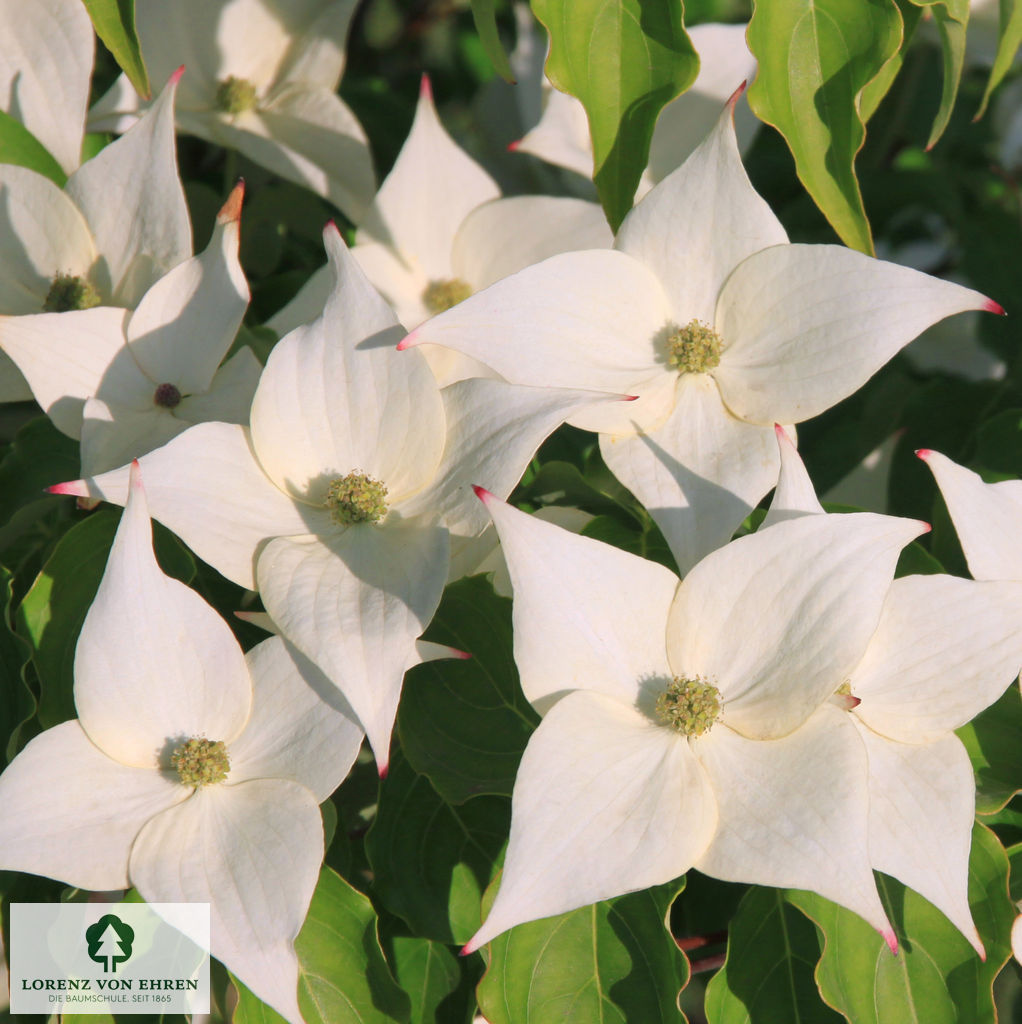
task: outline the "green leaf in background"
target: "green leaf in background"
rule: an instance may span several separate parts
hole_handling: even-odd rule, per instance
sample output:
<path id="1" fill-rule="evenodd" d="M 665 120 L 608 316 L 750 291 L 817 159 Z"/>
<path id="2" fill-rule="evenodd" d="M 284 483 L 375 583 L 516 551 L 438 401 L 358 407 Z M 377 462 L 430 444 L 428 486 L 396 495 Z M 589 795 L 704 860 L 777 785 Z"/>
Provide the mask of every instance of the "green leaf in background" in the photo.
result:
<path id="1" fill-rule="evenodd" d="M 824 939 L 824 952 L 817 969 L 817 981 L 824 999 L 854 1024 L 888 1024 L 894 1020 L 936 1024 L 987 1024 L 995 1019 L 992 984 L 1009 956 L 1008 936 L 1016 912 L 1008 896 L 1008 857 L 995 836 L 987 828 L 975 825 L 969 868 L 969 897 L 975 923 L 986 948 L 987 959 L 983 963 L 964 937 L 927 901 L 888 876 L 877 875 L 879 892 L 901 943 L 898 956 L 892 955 L 880 935 L 858 916 L 814 894 L 790 890 L 787 898 L 817 925 Z"/>
<path id="2" fill-rule="evenodd" d="M 1010 875 L 1009 890 L 1012 901 L 1017 902 L 1022 899 L 1022 843 L 1017 843 L 1006 849 L 1010 867 Z"/>
<path id="3" fill-rule="evenodd" d="M 757 116 L 780 131 L 793 155 L 800 180 L 845 244 L 873 256 L 874 247 L 853 163 L 865 139 L 865 127 L 860 111 L 861 94 L 899 51 L 903 35 L 902 19 L 894 0 L 758 0 L 748 31 L 748 45 L 760 64 L 757 77 L 749 93 L 749 102 Z"/>
<path id="4" fill-rule="evenodd" d="M 425 776 L 415 774 L 402 757 L 396 757 L 381 787 L 377 815 L 366 839 L 366 850 L 373 870 L 374 890 L 381 904 L 403 919 L 418 936 L 463 946 L 481 925 L 481 900 L 509 832 L 511 803 L 504 797 L 481 796 L 454 807 L 444 802 Z"/>
<path id="5" fill-rule="evenodd" d="M 709 1024 L 757 1024 L 772 1020 L 783 1020 L 808 1024 L 841 1024 L 841 1017 L 823 1003 L 814 979 L 814 970 L 820 955 L 820 944 L 814 926 L 785 900 L 783 892 L 772 888 L 754 887 L 749 889 L 729 927 L 727 961 L 707 985 L 705 1008 Z"/>
<path id="6" fill-rule="evenodd" d="M 646 1024 L 679 1024 L 685 1019 L 678 1007 L 678 994 L 689 980 L 689 964 L 666 926 L 671 905 L 684 886 L 684 878 L 671 883 L 608 900 L 564 914 L 520 925 L 499 936 L 487 945 L 489 964 L 477 991 L 481 1013 L 490 1024 L 624 1024 L 631 1021 Z M 495 896 L 499 878 L 487 892 L 486 909 Z"/>
<path id="7" fill-rule="evenodd" d="M 396 983 L 383 955 L 377 932 L 377 918 L 369 900 L 329 868 L 323 867 L 305 923 L 295 943 L 299 964 L 298 996 L 300 1009 L 307 1024 L 408 1024 L 410 1017 L 409 998 Z M 234 1024 L 280 1024 L 284 1019 L 254 996 L 242 983 L 232 976 L 239 995 L 238 1005 L 233 1018 Z"/>
<path id="8" fill-rule="evenodd" d="M 977 783 L 976 809 L 979 814 L 993 814 L 1002 809 L 1014 795 L 1022 790 L 1022 764 L 1018 755 L 1022 748 L 1022 702 L 1017 684 L 1013 681 L 1001 698 L 956 732 L 970 756 Z"/>
<path id="9" fill-rule="evenodd" d="M 391 941 L 391 957 L 398 982 L 411 999 L 410 1024 L 455 1024 L 460 1021 L 469 1024 L 472 1008 L 466 1008 L 461 1014 L 453 1005 L 461 980 L 461 968 L 454 954 L 442 944 L 426 939 L 396 935 Z"/>
<path id="10" fill-rule="evenodd" d="M 1011 68 L 1022 41 L 1022 0 L 1000 0 L 999 8 L 1000 14 L 997 51 L 980 106 L 975 116 L 976 120 L 980 119 L 986 111 L 991 95 Z"/>
<path id="11" fill-rule="evenodd" d="M 931 150 L 947 127 L 958 93 L 964 64 L 967 26 L 970 0 L 910 0 L 916 4 L 931 11 L 940 36 L 943 62 L 943 79 L 940 103 L 926 147 Z"/>
<path id="12" fill-rule="evenodd" d="M 902 18 L 903 28 L 903 36 L 900 48 L 886 63 L 876 77 L 869 82 L 862 92 L 859 104 L 859 113 L 863 123 L 868 123 L 903 67 L 906 52 L 922 15 L 921 9 L 911 0 L 895 0 Z"/>
<path id="13" fill-rule="evenodd" d="M 660 109 L 692 84 L 699 70 L 699 59 L 683 26 L 683 8 L 680 0 L 532 0 L 533 12 L 549 33 L 551 45 L 545 71 L 555 87 L 578 98 L 586 109 L 594 151 L 594 181 L 607 219 L 615 232 L 632 205 L 635 190 L 647 162 L 651 137 Z"/>
<path id="14" fill-rule="evenodd" d="M 32 420 L 19 430 L 8 453 L 0 464 L 0 522 L 7 523 L 19 508 L 31 502 L 44 501 L 51 503 L 66 499 L 45 496 L 44 489 L 53 484 L 74 479 L 80 475 L 79 443 L 58 431 L 46 416 L 41 416 Z"/>
<path id="15" fill-rule="evenodd" d="M 397 720 L 402 749 L 415 772 L 426 775 L 448 803 L 458 804 L 480 794 L 510 795 L 521 754 L 539 718 L 522 694 L 513 660 L 510 600 L 496 596 L 485 578 L 462 579 L 448 587 L 425 638 L 470 652 L 471 659 L 434 661 L 412 668 L 405 680 Z"/>
<path id="16" fill-rule="evenodd" d="M 97 34 L 103 43 L 111 53 L 139 95 L 145 99 L 151 98 L 151 88 L 135 26 L 135 0 L 83 0 Z"/>
<path id="17" fill-rule="evenodd" d="M 60 540 L 19 607 L 19 631 L 31 647 L 33 663 L 40 681 L 39 721 L 44 729 L 76 717 L 73 695 L 74 654 L 82 624 L 97 591 L 120 518 L 120 512 L 105 510 L 89 516 L 70 529 Z M 154 523 L 154 546 L 162 569 L 188 584 L 195 574 L 195 564 L 187 549 L 163 527 Z"/>
<path id="18" fill-rule="evenodd" d="M 474 22 L 484 49 L 498 75 L 509 83 L 514 84 L 515 80 L 508 58 L 500 38 L 496 18 L 496 0 L 471 0 L 471 9 Z"/>
<path id="19" fill-rule="evenodd" d="M 32 653 L 24 640 L 15 634 L 11 615 L 12 577 L 7 569 L 0 565 L 0 680 L 4 681 L 0 689 L 0 746 L 5 762 L 9 762 L 20 747 L 19 739 L 21 728 L 35 713 L 36 702 L 23 677 L 23 669 L 30 659 Z"/>
<path id="20" fill-rule="evenodd" d="M 0 163 L 18 165 L 40 173 L 62 188 L 66 184 L 67 177 L 60 165 L 49 151 L 21 122 L 7 113 L 0 111 Z"/>

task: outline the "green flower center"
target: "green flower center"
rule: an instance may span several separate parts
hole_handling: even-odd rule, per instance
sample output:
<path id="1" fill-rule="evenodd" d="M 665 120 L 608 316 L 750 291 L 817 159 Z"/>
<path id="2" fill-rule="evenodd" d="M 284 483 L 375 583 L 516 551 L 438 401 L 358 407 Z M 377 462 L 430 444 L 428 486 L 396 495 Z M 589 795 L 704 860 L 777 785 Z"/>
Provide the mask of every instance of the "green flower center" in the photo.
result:
<path id="1" fill-rule="evenodd" d="M 43 304 L 43 312 L 63 312 L 88 309 L 101 305 L 101 296 L 88 280 L 80 276 L 76 275 L 58 273 L 54 278 Z"/>
<path id="2" fill-rule="evenodd" d="M 468 283 L 459 278 L 430 281 L 423 293 L 422 298 L 423 303 L 431 315 L 436 315 L 449 309 L 466 299 L 472 294 L 472 288 Z"/>
<path id="3" fill-rule="evenodd" d="M 333 520 L 344 526 L 361 523 L 377 523 L 386 515 L 388 508 L 386 501 L 388 490 L 383 483 L 359 471 L 353 471 L 346 476 L 332 481 L 328 487 L 325 504 L 330 509 Z"/>
<path id="4" fill-rule="evenodd" d="M 721 709 L 720 693 L 716 687 L 700 679 L 677 678 L 657 697 L 655 708 L 656 719 L 663 725 L 670 727 L 686 736 L 700 736 L 709 730 L 719 716 Z"/>
<path id="5" fill-rule="evenodd" d="M 221 112 L 234 115 L 251 110 L 257 105 L 257 94 L 255 86 L 245 79 L 230 76 L 219 82 L 215 98 L 215 108 Z"/>
<path id="6" fill-rule="evenodd" d="M 187 786 L 197 787 L 222 782 L 227 776 L 230 766 L 224 741 L 214 741 L 199 737 L 189 739 L 175 749 L 171 756 L 171 764 L 177 771 L 181 783 Z"/>
<path id="7" fill-rule="evenodd" d="M 172 409 L 179 405 L 182 399 L 181 391 L 172 383 L 162 383 L 156 388 L 153 400 L 155 405 L 168 409 Z"/>
<path id="8" fill-rule="evenodd" d="M 677 369 L 681 373 L 706 373 L 719 365 L 722 348 L 721 338 L 707 325 L 697 320 L 693 320 L 683 327 L 678 327 L 670 331 L 667 338 L 667 360 L 669 365 Z"/>

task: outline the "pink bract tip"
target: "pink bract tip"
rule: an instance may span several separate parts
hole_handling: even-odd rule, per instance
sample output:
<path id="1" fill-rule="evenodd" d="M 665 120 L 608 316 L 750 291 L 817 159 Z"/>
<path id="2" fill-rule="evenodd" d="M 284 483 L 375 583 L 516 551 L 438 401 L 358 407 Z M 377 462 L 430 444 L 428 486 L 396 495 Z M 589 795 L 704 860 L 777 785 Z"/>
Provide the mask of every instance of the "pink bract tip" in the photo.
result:
<path id="1" fill-rule="evenodd" d="M 378 776 L 381 781 L 386 780 L 389 772 L 389 763 L 385 763 L 378 766 Z"/>
<path id="2" fill-rule="evenodd" d="M 989 298 L 984 304 L 983 309 L 985 311 L 1004 316 L 1007 315 L 1005 310 L 999 303 Z"/>
<path id="3" fill-rule="evenodd" d="M 468 652 L 454 648 L 451 648 L 454 657 L 460 660 L 471 660 L 473 656 Z"/>
<path id="4" fill-rule="evenodd" d="M 218 224 L 225 224 L 239 221 L 241 214 L 245 190 L 245 183 L 243 178 L 239 178 L 236 184 L 218 213 L 216 220 Z"/>
<path id="5" fill-rule="evenodd" d="M 168 85 L 176 86 L 185 72 L 185 66 L 183 63 L 171 74 L 168 80 Z"/>
<path id="6" fill-rule="evenodd" d="M 476 495 L 484 504 L 488 504 L 489 500 L 494 498 L 491 492 L 479 485 L 472 485 L 472 489 Z"/>
<path id="7" fill-rule="evenodd" d="M 475 952 L 476 949 L 471 940 L 463 946 L 459 952 L 459 956 L 463 957 Z"/>
<path id="8" fill-rule="evenodd" d="M 925 462 L 934 454 L 932 450 L 928 449 L 919 449 L 915 451 L 915 455 L 919 458 Z"/>
<path id="9" fill-rule="evenodd" d="M 727 104 L 733 112 L 735 106 L 747 87 L 747 80 L 741 83 L 728 99 Z"/>
<path id="10" fill-rule="evenodd" d="M 431 83 L 428 74 L 423 73 L 420 80 L 420 99 L 427 100 L 431 102 L 433 101 L 433 95 Z"/>
<path id="11" fill-rule="evenodd" d="M 515 140 L 507 144 L 507 152 L 516 152 L 519 148 L 521 144 L 521 140 Z"/>
<path id="12" fill-rule="evenodd" d="M 886 930 L 881 930 L 880 934 L 891 951 L 893 955 L 897 955 L 899 947 L 897 938 L 893 930 L 889 928 Z"/>
<path id="13" fill-rule="evenodd" d="M 620 400 L 628 402 L 636 401 L 641 396 L 635 395 L 623 395 Z"/>
<path id="14" fill-rule="evenodd" d="M 932 531 L 932 525 L 924 521 L 918 521 L 924 535 Z"/>
<path id="15" fill-rule="evenodd" d="M 331 231 L 339 235 L 340 233 L 335 221 L 331 218 L 332 219 L 328 220 L 324 226 L 323 232 L 326 234 Z"/>
<path id="16" fill-rule="evenodd" d="M 79 493 L 79 487 L 84 481 L 70 481 L 56 484 L 45 488 L 45 492 L 56 495 L 70 495 L 77 496 Z"/>
<path id="17" fill-rule="evenodd" d="M 400 341 L 397 346 L 397 351 L 403 351 L 415 346 L 417 343 L 417 333 L 413 331 Z"/>

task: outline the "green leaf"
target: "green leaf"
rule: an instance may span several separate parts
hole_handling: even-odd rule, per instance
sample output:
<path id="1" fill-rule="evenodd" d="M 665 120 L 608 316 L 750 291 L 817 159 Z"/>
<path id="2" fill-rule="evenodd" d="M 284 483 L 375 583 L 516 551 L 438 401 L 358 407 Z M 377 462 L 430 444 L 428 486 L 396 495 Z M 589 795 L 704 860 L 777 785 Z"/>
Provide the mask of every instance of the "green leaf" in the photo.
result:
<path id="1" fill-rule="evenodd" d="M 0 111 L 0 163 L 18 165 L 40 173 L 62 188 L 66 184 L 67 177 L 57 160 L 41 142 L 19 121 L 8 113 Z"/>
<path id="2" fill-rule="evenodd" d="M 864 124 L 868 123 L 903 67 L 906 51 L 922 15 L 920 8 L 914 4 L 913 0 L 895 0 L 902 18 L 903 28 L 903 35 L 900 48 L 887 62 L 875 78 L 864 88 L 860 98 L 859 113 Z"/>
<path id="3" fill-rule="evenodd" d="M 481 1012 L 490 1024 L 602 1024 L 677 1022 L 685 1020 L 678 1007 L 678 993 L 688 983 L 689 965 L 666 926 L 671 905 L 684 886 L 684 878 L 674 882 L 602 902 L 561 915 L 519 925 L 488 943 L 489 964 L 477 990 Z M 492 903 L 499 880 L 487 890 L 487 903 Z"/>
<path id="4" fill-rule="evenodd" d="M 1022 41 L 1022 2 L 1018 0 L 1000 0 L 999 38 L 995 58 L 980 106 L 975 116 L 976 120 L 980 119 L 985 113 L 992 94 L 1011 68 Z"/>
<path id="5" fill-rule="evenodd" d="M 60 540 L 19 607 L 19 631 L 31 647 L 33 664 L 40 679 L 39 721 L 44 729 L 76 717 L 73 694 L 73 670 L 75 649 L 82 624 L 100 583 L 120 517 L 120 512 L 105 510 L 91 515 L 70 529 Z M 154 547 L 165 572 L 189 583 L 195 574 L 195 564 L 186 548 L 163 527 L 154 523 Z"/>
<path id="6" fill-rule="evenodd" d="M 513 660 L 510 600 L 496 596 L 484 577 L 459 580 L 447 589 L 425 638 L 470 652 L 471 659 L 434 661 L 411 669 L 405 680 L 397 721 L 402 749 L 416 772 L 427 776 L 447 802 L 457 804 L 480 794 L 510 795 L 521 754 L 539 718 L 522 694 Z"/>
<path id="7" fill-rule="evenodd" d="M 887 1024 L 892 1021 L 909 1021 L 930 1024 L 986 1024 L 995 1019 L 992 983 L 1009 957 L 1008 935 L 1016 912 L 1008 896 L 1008 857 L 992 832 L 976 824 L 969 866 L 969 898 L 975 922 L 986 948 L 987 960 L 983 963 L 969 944 L 941 913 L 919 895 L 887 876 L 877 875 L 879 892 L 900 940 L 899 955 L 893 956 L 878 933 L 858 916 L 814 894 L 791 890 L 786 897 L 816 924 L 824 937 L 824 952 L 817 969 L 817 981 L 824 999 L 854 1024 Z"/>
<path id="8" fill-rule="evenodd" d="M 368 898 L 353 888 L 331 869 L 323 867 L 305 923 L 295 942 L 299 965 L 298 1001 L 306 1024 L 390 1024 L 410 1021 L 410 1005 L 408 997 L 397 985 L 384 958 L 377 932 L 377 919 Z M 259 1000 L 240 982 L 231 976 L 240 996 L 233 1024 L 279 1024 L 283 1018 Z"/>
<path id="9" fill-rule="evenodd" d="M 426 939 L 397 935 L 391 940 L 392 958 L 398 982 L 411 999 L 410 1024 L 447 1024 L 460 1018 L 453 1012 L 449 1001 L 461 983 L 461 971 L 455 956 L 442 944 Z"/>
<path id="10" fill-rule="evenodd" d="M 793 153 L 799 179 L 845 244 L 872 256 L 874 247 L 854 167 L 855 158 L 865 139 L 865 127 L 860 111 L 861 94 L 899 51 L 903 32 L 902 18 L 893 0 L 759 0 L 748 29 L 748 44 L 760 65 L 748 98 L 756 116 L 777 128 Z"/>
<path id="11" fill-rule="evenodd" d="M 931 150 L 947 127 L 957 96 L 964 64 L 967 26 L 969 15 L 969 0 L 910 0 L 915 4 L 931 11 L 941 39 L 943 67 L 943 77 L 940 103 L 926 147 Z"/>
<path id="12" fill-rule="evenodd" d="M 17 510 L 30 502 L 44 500 L 51 504 L 61 499 L 46 496 L 45 487 L 76 478 L 80 473 L 79 443 L 59 432 L 45 415 L 32 420 L 19 430 L 10 449 L 0 464 L 0 522 L 8 522 Z"/>
<path id="13" fill-rule="evenodd" d="M 545 71 L 555 87 L 578 98 L 586 109 L 594 151 L 594 181 L 608 221 L 615 232 L 631 207 L 637 184 L 647 163 L 654 123 L 664 105 L 691 86 L 699 70 L 699 59 L 684 29 L 682 0 L 532 0 L 532 10 L 550 34 L 550 49 Z"/>
<path id="14" fill-rule="evenodd" d="M 840 1024 L 842 1018 L 822 1002 L 813 974 L 820 952 L 820 943 L 813 925 L 784 899 L 784 893 L 775 889 L 755 887 L 749 889 L 729 927 L 727 960 L 707 986 L 705 1009 L 710 1024 L 758 1024 L 772 1020 L 798 1021 L 802 1024 Z"/>
<path id="15" fill-rule="evenodd" d="M 132 85 L 142 98 L 147 99 L 151 98 L 151 88 L 135 25 L 135 0 L 83 0 L 97 34 L 127 76 Z"/>
<path id="16" fill-rule="evenodd" d="M 19 741 L 22 726 L 36 713 L 36 702 L 24 679 L 23 671 L 31 656 L 31 652 L 24 640 L 15 634 L 11 617 L 12 587 L 12 576 L 6 568 L 0 566 L 0 678 L 4 681 L 0 689 L 0 746 L 6 761 L 10 761 L 21 745 Z"/>
<path id="17" fill-rule="evenodd" d="M 1022 764 L 1018 755 L 1022 747 L 1022 702 L 1017 684 L 1013 682 L 998 700 L 956 732 L 970 756 L 977 783 L 976 808 L 978 814 L 992 814 L 1002 809 L 1014 795 L 1022 790 Z"/>
<path id="18" fill-rule="evenodd" d="M 1016 903 L 1022 899 L 1022 843 L 1017 843 L 1006 849 L 1010 867 L 1010 898 Z"/>
<path id="19" fill-rule="evenodd" d="M 366 850 L 373 872 L 375 894 L 387 909 L 402 918 L 417 935 L 449 944 L 463 945 L 481 925 L 481 900 L 509 832 L 511 807 L 507 798 L 480 796 L 455 807 L 445 802 L 424 776 L 415 774 L 402 757 L 396 757 L 380 792 L 377 815 L 366 839 Z"/>
<path id="20" fill-rule="evenodd" d="M 474 22 L 484 49 L 498 75 L 511 84 L 515 84 L 515 80 L 508 57 L 500 38 L 496 18 L 496 0 L 471 0 L 471 9 Z"/>

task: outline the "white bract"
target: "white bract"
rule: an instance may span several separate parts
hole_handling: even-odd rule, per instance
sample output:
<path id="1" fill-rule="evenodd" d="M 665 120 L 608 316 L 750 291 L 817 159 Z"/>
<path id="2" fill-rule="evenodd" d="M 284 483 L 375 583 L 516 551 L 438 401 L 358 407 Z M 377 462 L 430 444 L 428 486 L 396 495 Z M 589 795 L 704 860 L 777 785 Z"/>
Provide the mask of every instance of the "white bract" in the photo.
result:
<path id="1" fill-rule="evenodd" d="M 984 948 L 971 917 L 968 900 L 969 858 L 975 814 L 975 781 L 969 756 L 954 732 L 997 699 L 1022 667 L 1022 582 L 977 582 L 944 575 L 919 575 L 895 579 L 887 595 L 877 628 L 860 662 L 848 674 L 844 687 L 845 706 L 867 750 L 869 766 L 869 848 L 872 867 L 896 878 L 925 897 L 948 917 L 983 957 Z M 823 515 L 806 472 L 792 444 L 780 433 L 782 471 L 774 503 L 761 529 L 781 520 Z"/>
<path id="2" fill-rule="evenodd" d="M 87 11 L 80 0 L 35 0 L 29 5 L 17 0 L 0 0 L 0 96 L 0 110 L 21 122 L 55 159 L 66 174 L 72 173 L 80 163 L 95 44 L 93 28 Z"/>
<path id="3" fill-rule="evenodd" d="M 340 688 L 360 719 L 384 773 L 404 672 L 422 659 L 416 642 L 435 612 L 448 572 L 450 535 L 470 537 L 484 530 L 488 518 L 469 490 L 472 478 L 486 480 L 499 493 L 508 494 L 542 440 L 572 412 L 608 397 L 587 392 L 516 387 L 496 380 L 470 380 L 440 390 L 421 355 L 394 350 L 403 332 L 386 302 L 369 284 L 332 224 L 324 233 L 334 286 L 321 318 L 287 335 L 274 347 L 258 385 L 251 412 L 251 429 L 223 423 L 199 424 L 142 459 L 154 516 L 181 536 L 197 554 L 240 585 L 259 589 L 267 612 L 280 631 Z M 53 490 L 123 502 L 128 475 L 124 469 Z"/>
<path id="4" fill-rule="evenodd" d="M 707 24 L 687 28 L 688 33 L 700 59 L 700 69 L 695 81 L 687 91 L 664 106 L 657 120 L 651 140 L 648 164 L 640 179 L 635 199 L 640 199 L 653 187 L 686 160 L 717 122 L 721 107 L 742 83 L 755 77 L 757 64 L 745 41 L 746 24 Z M 512 147 L 515 151 L 528 153 L 590 179 L 594 172 L 593 148 L 585 108 L 576 97 L 557 91 L 544 76 L 543 87 L 546 97 L 542 118 Z M 744 152 L 752 142 L 760 124 L 743 98 L 735 107 L 739 148 Z"/>
<path id="5" fill-rule="evenodd" d="M 220 368 L 241 323 L 250 295 L 238 258 L 242 187 L 239 183 L 220 212 L 209 246 L 203 253 L 179 263 L 147 289 L 134 311 L 105 304 L 83 309 L 0 318 L 0 349 L 14 361 L 29 383 L 35 398 L 61 432 L 81 440 L 82 473 L 89 476 L 112 469 L 160 446 L 195 423 L 211 420 L 246 422 L 261 368 L 251 350 L 245 347 Z"/>
<path id="6" fill-rule="evenodd" d="M 293 944 L 306 915 L 323 858 L 323 831 L 319 806 L 345 777 L 359 750 L 362 733 L 332 686 L 279 638 L 271 638 L 244 655 L 226 623 L 192 590 L 161 572 L 154 558 L 144 492 L 136 469 L 123 516 L 99 590 L 83 624 L 75 656 L 75 700 L 79 718 L 51 728 L 32 740 L 0 777 L 0 868 L 50 876 L 88 890 L 115 890 L 135 886 L 148 902 L 209 902 L 213 953 L 260 998 L 296 1024 L 302 1020 L 297 1001 L 298 964 Z"/>
<path id="7" fill-rule="evenodd" d="M 57 312 L 106 305 L 132 309 L 156 280 L 191 255 L 191 225 L 176 162 L 173 112 L 174 96 L 180 73 L 175 73 L 148 113 L 129 131 L 71 174 L 63 191 L 42 175 L 21 166 L 0 164 L 0 314 L 21 315 L 50 311 Z M 0 401 L 31 399 L 31 390 L 9 359 L 0 355 Z"/>
<path id="8" fill-rule="evenodd" d="M 578 199 L 530 196 L 501 199 L 498 185 L 444 130 L 434 105 L 428 81 L 424 76 L 413 127 L 390 174 L 385 180 L 357 234 L 352 253 L 371 282 L 390 303 L 402 325 L 409 329 L 498 280 L 558 252 L 611 246 L 613 238 L 600 207 Z M 279 335 L 320 314 L 332 283 L 328 267 L 317 272 L 291 303 L 268 322 Z M 468 376 L 487 375 L 478 363 L 432 347 L 423 351 L 442 386 Z"/>
<path id="9" fill-rule="evenodd" d="M 966 308 L 1000 309 L 979 293 L 838 246 L 788 244 L 783 227 L 752 188 L 739 158 L 730 111 L 726 109 L 713 132 L 682 166 L 663 181 L 625 217 L 613 249 L 557 255 L 501 281 L 418 327 L 400 347 L 434 342 L 476 358 L 513 383 L 601 389 L 638 396 L 634 403 L 591 408 L 569 421 L 600 433 L 601 450 L 609 467 L 650 512 L 664 532 L 683 571 L 726 540 L 777 479 L 778 462 L 773 423 L 794 423 L 816 415 L 851 393 L 927 325 Z"/>
<path id="10" fill-rule="evenodd" d="M 694 867 L 721 879 L 812 890 L 859 913 L 882 932 L 893 949 L 896 941 L 877 896 L 869 861 L 866 753 L 850 720 L 828 700 L 860 659 L 877 624 L 900 548 L 925 528 L 921 523 L 870 514 L 806 517 L 744 537 L 707 556 L 681 581 L 666 568 L 594 540 L 576 536 L 480 493 L 497 526 L 514 588 L 514 649 L 525 695 L 544 716 L 523 756 L 513 792 L 511 834 L 499 892 L 486 923 L 466 947 L 471 950 L 517 924 L 667 881 Z"/>
<path id="11" fill-rule="evenodd" d="M 188 69 L 176 109 L 179 129 L 237 151 L 273 172 L 327 198 L 358 223 L 375 191 L 375 178 L 364 130 L 337 92 L 345 61 L 344 48 L 356 0 L 144 0 L 136 5 L 137 28 L 149 71 L 158 78 L 184 62 Z M 123 130 L 140 111 L 140 100 L 123 75 L 92 111 L 91 124 L 96 130 Z"/>

